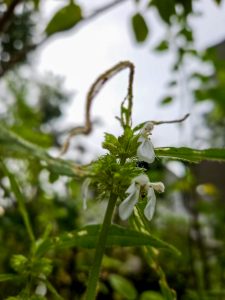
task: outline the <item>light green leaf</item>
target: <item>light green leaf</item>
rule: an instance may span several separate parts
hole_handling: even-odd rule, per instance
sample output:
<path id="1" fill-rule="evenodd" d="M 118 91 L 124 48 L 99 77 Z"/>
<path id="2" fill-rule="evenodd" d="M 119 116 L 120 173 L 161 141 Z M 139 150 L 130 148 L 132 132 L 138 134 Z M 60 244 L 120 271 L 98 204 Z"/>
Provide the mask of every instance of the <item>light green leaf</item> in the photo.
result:
<path id="1" fill-rule="evenodd" d="M 109 277 L 109 281 L 114 290 L 118 292 L 123 298 L 124 299 L 135 300 L 137 297 L 137 292 L 132 282 L 121 276 L 117 274 L 111 274 Z"/>
<path id="2" fill-rule="evenodd" d="M 140 299 L 141 300 L 164 300 L 163 296 L 160 293 L 152 291 L 146 291 L 142 293 Z"/>
<path id="3" fill-rule="evenodd" d="M 48 24 L 45 30 L 45 31 L 49 37 L 50 36 L 56 33 L 63 31 L 68 30 L 72 28 L 79 23 L 82 19 L 82 15 L 81 8 L 77 5 L 72 2 L 68 5 L 62 8 L 57 12 L 56 13 Z"/>
<path id="4" fill-rule="evenodd" d="M 138 13 L 133 16 L 131 22 L 132 20 L 132 27 L 135 35 L 136 41 L 140 43 L 145 41 L 148 35 L 149 31 L 148 26 L 143 16 L 139 13 Z"/>
<path id="5" fill-rule="evenodd" d="M 96 225 L 88 225 L 77 231 L 66 233 L 52 239 L 47 239 L 38 245 L 36 251 L 36 255 L 42 255 L 48 251 L 53 248 L 68 248 L 73 247 L 92 248 L 96 248 L 97 239 L 102 225 Z M 179 251 L 171 245 L 151 235 L 142 233 L 134 230 L 129 229 L 115 225 L 111 225 L 110 227 L 106 244 L 106 247 L 119 246 L 123 247 L 142 246 L 149 246 L 161 249 L 172 251 L 174 254 L 179 255 Z"/>
<path id="6" fill-rule="evenodd" d="M 216 148 L 200 150 L 184 147 L 179 148 L 171 147 L 170 148 L 166 147 L 164 148 L 157 148 L 156 147 L 155 152 L 158 157 L 167 157 L 171 159 L 174 159 L 186 161 L 194 163 L 198 163 L 205 160 L 216 161 L 225 161 L 225 148 L 219 148 L 221 149 Z"/>

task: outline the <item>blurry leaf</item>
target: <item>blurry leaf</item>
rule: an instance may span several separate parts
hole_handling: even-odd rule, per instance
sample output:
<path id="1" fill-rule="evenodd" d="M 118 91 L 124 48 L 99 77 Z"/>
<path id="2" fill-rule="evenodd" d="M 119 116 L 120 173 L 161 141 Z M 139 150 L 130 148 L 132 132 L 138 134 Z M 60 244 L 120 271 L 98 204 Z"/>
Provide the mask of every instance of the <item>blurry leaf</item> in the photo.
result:
<path id="1" fill-rule="evenodd" d="M 120 147 L 120 143 L 119 143 L 117 138 L 113 135 L 108 133 L 105 133 L 105 139 L 102 145 L 102 147 L 110 152 L 111 154 L 116 155 L 118 154 L 118 148 Z"/>
<path id="2" fill-rule="evenodd" d="M 81 8 L 77 5 L 73 3 L 70 3 L 70 4 L 62 8 L 57 12 L 56 13 L 48 24 L 45 30 L 48 36 L 49 36 L 58 32 L 68 30 L 72 28 L 79 23 L 82 19 L 82 15 Z"/>
<path id="3" fill-rule="evenodd" d="M 48 289 L 52 294 L 53 295 L 55 300 L 62 300 L 65 299 L 61 297 L 58 293 L 54 286 L 48 281 L 45 281 L 46 284 Z"/>
<path id="4" fill-rule="evenodd" d="M 175 15 L 175 1 L 173 0 L 154 0 L 149 2 L 149 6 L 153 5 L 154 6 L 156 7 L 162 19 L 163 20 L 167 23 L 170 24 L 170 17 L 173 15 Z"/>
<path id="5" fill-rule="evenodd" d="M 192 5 L 192 0 L 179 0 L 179 2 L 180 2 L 184 9 L 184 11 L 186 15 L 190 14 L 193 10 Z"/>
<path id="6" fill-rule="evenodd" d="M 169 287 L 165 279 L 166 278 L 161 278 L 159 282 L 161 290 L 164 296 L 164 299 L 169 300 L 175 300 L 177 299 L 176 294 L 176 292 Z"/>
<path id="7" fill-rule="evenodd" d="M 97 239 L 102 225 L 88 225 L 77 231 L 66 233 L 52 239 L 46 239 L 42 244 L 41 242 L 36 251 L 36 255 L 42 255 L 48 251 L 53 248 L 68 248 L 73 247 L 92 248 L 96 248 Z M 111 225 L 108 236 L 106 247 L 119 246 L 123 247 L 138 246 L 151 246 L 156 248 L 163 249 L 171 251 L 175 254 L 179 254 L 179 252 L 176 248 L 169 244 L 153 236 L 129 229 L 125 228 L 115 225 Z"/>
<path id="8" fill-rule="evenodd" d="M 173 101 L 173 97 L 169 96 L 167 97 L 166 97 L 160 101 L 161 106 L 162 105 L 169 104 Z"/>
<path id="9" fill-rule="evenodd" d="M 116 274 L 111 274 L 109 277 L 109 281 L 114 290 L 118 292 L 123 298 L 123 299 L 127 299 L 134 300 L 137 298 L 137 292 L 132 282 L 121 276 Z"/>
<path id="10" fill-rule="evenodd" d="M 27 272 L 28 268 L 28 261 L 27 257 L 26 257 L 22 255 L 13 255 L 11 258 L 10 263 L 11 267 L 18 273 L 23 273 Z"/>
<path id="11" fill-rule="evenodd" d="M 178 33 L 178 35 L 182 35 L 186 37 L 185 38 L 188 40 L 186 41 L 192 42 L 193 40 L 193 33 L 190 29 L 184 28 L 182 28 Z"/>
<path id="12" fill-rule="evenodd" d="M 9 281 L 13 280 L 12 281 L 22 280 L 24 277 L 18 275 L 10 274 L 0 274 L 0 282 Z"/>
<path id="13" fill-rule="evenodd" d="M 142 293 L 140 299 L 141 300 L 164 300 L 163 296 L 160 293 L 152 291 L 146 291 Z"/>
<path id="14" fill-rule="evenodd" d="M 164 40 L 160 42 L 154 49 L 156 51 L 160 52 L 168 50 L 169 46 L 168 41 Z"/>
<path id="15" fill-rule="evenodd" d="M 39 9 L 40 0 L 33 0 L 35 8 L 35 9 Z"/>
<path id="16" fill-rule="evenodd" d="M 173 147 L 167 147 L 163 148 L 156 148 L 155 151 L 157 156 L 160 157 L 167 157 L 173 159 L 181 160 L 196 163 L 206 160 L 217 161 L 225 161 L 225 148 L 221 148 L 213 149 L 214 148 L 208 149 L 200 150 L 188 148 L 186 147 L 177 148 Z"/>
<path id="17" fill-rule="evenodd" d="M 26 209 L 26 200 L 23 194 L 20 190 L 20 188 L 17 182 L 17 181 L 12 173 L 10 173 L 5 164 L 1 161 L 0 160 L 0 164 L 4 173 L 8 177 L 12 191 L 13 192 L 15 197 L 18 204 L 18 207 L 21 215 L 29 237 L 32 243 L 35 239 L 33 231 L 31 225 L 29 215 Z M 23 256 L 21 254 L 21 260 Z"/>
<path id="18" fill-rule="evenodd" d="M 10 157 L 19 157 L 27 159 L 30 158 L 37 158 L 41 161 L 45 163 L 47 168 L 59 175 L 64 175 L 73 177 L 77 176 L 82 177 L 83 172 L 82 167 L 78 167 L 72 162 L 57 158 L 52 157 L 41 147 L 31 143 L 13 132 L 0 123 L 0 152 L 1 156 Z"/>
<path id="19" fill-rule="evenodd" d="M 59 178 L 59 175 L 53 172 L 50 172 L 49 175 L 49 182 L 52 183 L 56 182 Z"/>
<path id="20" fill-rule="evenodd" d="M 140 43 L 145 41 L 148 35 L 149 29 L 148 31 L 148 26 L 143 16 L 139 12 L 132 17 L 132 27 L 135 35 L 136 41 Z"/>
<path id="21" fill-rule="evenodd" d="M 222 0 L 214 0 L 215 3 L 219 5 L 222 3 Z"/>
<path id="22" fill-rule="evenodd" d="M 172 80 L 168 82 L 168 86 L 171 87 L 176 86 L 177 85 L 177 81 L 176 80 Z"/>

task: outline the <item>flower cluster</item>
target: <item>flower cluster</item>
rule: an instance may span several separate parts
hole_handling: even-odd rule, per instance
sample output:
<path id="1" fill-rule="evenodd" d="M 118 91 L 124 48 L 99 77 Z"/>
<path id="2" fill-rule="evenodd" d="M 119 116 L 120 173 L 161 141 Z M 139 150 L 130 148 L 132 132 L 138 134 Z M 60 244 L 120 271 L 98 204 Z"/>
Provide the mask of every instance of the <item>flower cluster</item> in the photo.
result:
<path id="1" fill-rule="evenodd" d="M 122 220 L 128 219 L 132 212 L 139 199 L 142 192 L 146 193 L 147 204 L 144 210 L 144 214 L 146 218 L 150 221 L 152 218 L 155 210 L 156 202 L 156 198 L 154 190 L 158 192 L 164 192 L 165 187 L 162 182 L 151 183 L 147 175 L 141 174 L 133 179 L 131 184 L 126 191 L 128 195 L 126 199 L 119 204 L 119 214 Z M 137 156 L 139 160 L 149 163 L 152 163 L 155 159 L 155 154 L 153 145 L 149 136 L 150 136 L 155 125 L 151 122 L 147 122 L 144 126 L 140 132 L 140 136 L 138 140 L 141 144 L 139 146 L 137 150 Z"/>
<path id="2" fill-rule="evenodd" d="M 129 218 L 131 214 L 141 195 L 146 195 L 147 203 L 144 212 L 145 217 L 150 221 L 154 214 L 156 203 L 156 198 L 155 191 L 160 193 L 164 191 L 164 183 L 160 182 L 151 183 L 147 175 L 141 174 L 133 178 L 130 185 L 126 191 L 127 196 L 126 199 L 121 202 L 119 206 L 119 215 L 122 220 L 125 220 Z M 152 122 L 147 122 L 141 130 L 138 140 L 140 144 L 137 149 L 137 157 L 141 162 L 145 162 L 149 164 L 154 162 L 155 158 L 155 154 L 153 145 L 150 138 L 154 125 Z M 89 194 L 89 187 L 91 183 L 91 179 L 87 178 L 84 182 L 82 187 L 83 203 L 83 208 L 86 209 L 87 207 L 87 201 Z"/>

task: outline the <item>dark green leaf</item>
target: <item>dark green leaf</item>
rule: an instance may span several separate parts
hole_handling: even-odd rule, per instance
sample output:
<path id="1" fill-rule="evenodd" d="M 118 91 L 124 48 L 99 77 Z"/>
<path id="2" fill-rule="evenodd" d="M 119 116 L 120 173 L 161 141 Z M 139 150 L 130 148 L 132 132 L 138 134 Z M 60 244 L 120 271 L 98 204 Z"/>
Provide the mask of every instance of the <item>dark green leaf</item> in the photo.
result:
<path id="1" fill-rule="evenodd" d="M 173 0 L 154 0 L 149 2 L 149 5 L 154 5 L 157 9 L 162 19 L 163 20 L 167 23 L 170 24 L 170 19 L 172 15 L 175 15 L 175 1 Z"/>
<path id="2" fill-rule="evenodd" d="M 176 0 L 176 2 L 177 2 L 181 5 L 183 6 L 185 15 L 187 15 L 191 13 L 193 9 L 192 8 L 192 0 Z"/>
<path id="3" fill-rule="evenodd" d="M 43 243 L 39 245 L 36 251 L 36 255 L 42 255 L 48 251 L 53 248 L 68 248 L 73 247 L 92 248 L 96 248 L 97 239 L 102 225 L 90 225 L 84 227 L 80 230 L 62 234 L 61 236 L 50 239 L 46 239 Z M 171 245 L 153 236 L 129 229 L 115 225 L 111 225 L 108 235 L 106 246 L 108 247 L 117 246 L 125 247 L 136 246 L 151 246 L 156 248 L 160 248 L 171 251 L 176 254 L 179 254 L 179 251 Z"/>
<path id="4" fill-rule="evenodd" d="M 167 97 L 166 97 L 160 101 L 161 106 L 162 105 L 169 104 L 173 101 L 173 97 L 169 96 Z"/>
<path id="5" fill-rule="evenodd" d="M 187 41 L 192 42 L 193 40 L 193 33 L 190 29 L 184 28 L 182 28 L 178 33 L 178 35 L 184 36 L 185 37 Z"/>
<path id="6" fill-rule="evenodd" d="M 62 8 L 57 12 L 56 13 L 48 24 L 45 30 L 48 36 L 55 34 L 55 33 L 71 29 L 72 28 L 79 23 L 82 19 L 82 15 L 81 8 L 77 5 L 73 3 L 70 3 L 70 4 Z"/>
<path id="7" fill-rule="evenodd" d="M 140 43 L 145 41 L 148 35 L 149 31 L 148 26 L 143 16 L 139 12 L 132 17 L 132 26 L 136 40 L 136 41 Z"/>
<path id="8" fill-rule="evenodd" d="M 166 147 L 164 148 L 156 148 L 155 151 L 157 156 L 160 157 L 167 157 L 173 159 L 181 160 L 196 163 L 206 160 L 217 161 L 225 161 L 225 148 L 215 149 L 208 149 L 200 150 L 183 147 L 179 148 L 171 147 L 170 148 Z"/>
<path id="9" fill-rule="evenodd" d="M 164 40 L 160 42 L 154 49 L 156 51 L 160 52 L 168 50 L 169 47 L 168 42 L 169 41 Z"/>
<path id="10" fill-rule="evenodd" d="M 222 3 L 222 0 L 214 0 L 215 3 L 219 5 Z"/>
<path id="11" fill-rule="evenodd" d="M 0 274 L 0 282 L 9 281 L 13 281 L 22 280 L 24 277 L 18 275 L 10 274 Z"/>
<path id="12" fill-rule="evenodd" d="M 111 274 L 109 277 L 109 281 L 114 290 L 118 292 L 123 298 L 124 299 L 135 300 L 137 297 L 137 292 L 131 281 L 130 281 L 123 277 L 119 275 L 115 274 Z"/>

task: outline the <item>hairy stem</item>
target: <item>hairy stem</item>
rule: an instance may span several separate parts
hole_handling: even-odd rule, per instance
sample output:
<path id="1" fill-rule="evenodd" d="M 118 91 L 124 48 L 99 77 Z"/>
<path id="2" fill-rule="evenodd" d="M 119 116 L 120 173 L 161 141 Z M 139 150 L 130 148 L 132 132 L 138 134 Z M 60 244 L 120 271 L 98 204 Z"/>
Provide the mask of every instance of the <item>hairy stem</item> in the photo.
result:
<path id="1" fill-rule="evenodd" d="M 97 286 L 100 270 L 102 260 L 104 253 L 107 238 L 109 229 L 111 224 L 112 217 L 114 210 L 117 198 L 116 194 L 111 194 L 109 200 L 104 219 L 98 239 L 96 249 L 95 251 L 94 262 L 91 269 L 88 282 L 86 294 L 86 300 L 91 300 L 95 299 L 97 290 Z"/>

